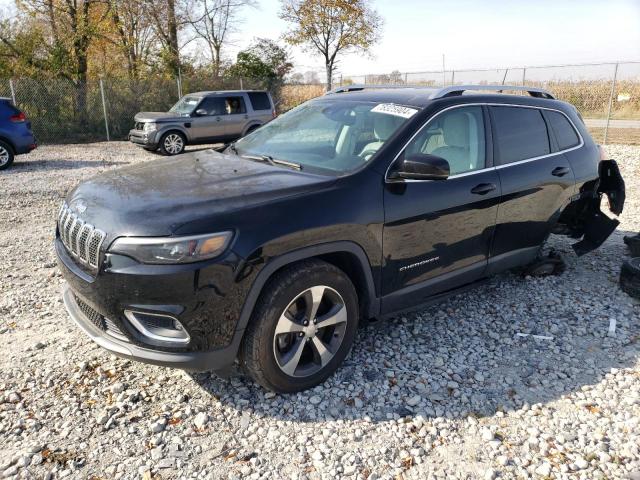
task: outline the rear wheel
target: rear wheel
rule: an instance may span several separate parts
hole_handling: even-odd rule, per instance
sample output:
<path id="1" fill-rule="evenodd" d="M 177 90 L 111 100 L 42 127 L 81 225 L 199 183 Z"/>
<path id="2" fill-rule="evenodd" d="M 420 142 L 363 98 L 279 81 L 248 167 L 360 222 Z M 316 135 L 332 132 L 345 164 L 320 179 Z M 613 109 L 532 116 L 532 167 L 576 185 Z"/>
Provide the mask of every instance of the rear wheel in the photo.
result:
<path id="1" fill-rule="evenodd" d="M 6 169 L 10 167 L 14 160 L 14 156 L 13 149 L 7 143 L 0 140 L 0 170 Z"/>
<path id="2" fill-rule="evenodd" d="M 165 155 L 177 155 L 183 153 L 184 149 L 186 145 L 186 140 L 183 134 L 179 132 L 174 131 L 170 131 L 163 135 L 160 142 L 160 148 L 161 152 Z"/>
<path id="3" fill-rule="evenodd" d="M 332 265 L 322 261 L 313 260 L 299 263 L 285 269 L 270 280 L 256 306 L 241 349 L 241 360 L 249 375 L 258 383 L 267 389 L 282 393 L 301 391 L 320 384 L 336 371 L 350 350 L 356 333 L 358 321 L 358 299 L 354 286 L 344 272 Z"/>

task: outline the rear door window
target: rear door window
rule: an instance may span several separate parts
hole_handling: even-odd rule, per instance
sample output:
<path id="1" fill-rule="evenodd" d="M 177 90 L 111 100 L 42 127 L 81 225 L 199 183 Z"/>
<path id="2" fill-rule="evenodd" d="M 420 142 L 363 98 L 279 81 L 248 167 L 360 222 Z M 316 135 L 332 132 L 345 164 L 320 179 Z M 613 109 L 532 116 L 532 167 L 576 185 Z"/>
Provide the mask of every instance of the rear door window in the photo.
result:
<path id="1" fill-rule="evenodd" d="M 262 110 L 270 110 L 272 109 L 270 100 L 268 94 L 265 92 L 248 92 L 247 94 L 253 109 L 257 111 Z"/>
<path id="2" fill-rule="evenodd" d="M 493 140 L 497 155 L 497 164 L 502 165 L 550 154 L 550 144 L 546 124 L 540 110 L 535 108 L 500 106 L 491 108 L 491 115 L 494 132 Z"/>
<path id="3" fill-rule="evenodd" d="M 579 145 L 580 141 L 578 134 L 566 116 L 561 113 L 552 111 L 545 111 L 545 115 L 546 115 L 557 140 L 559 149 L 562 150 L 568 149 Z"/>
<path id="4" fill-rule="evenodd" d="M 229 97 L 225 97 L 224 102 L 225 100 L 225 113 L 230 115 L 237 114 L 242 114 L 246 113 L 246 108 L 245 103 L 243 97 L 239 96 L 231 96 Z"/>

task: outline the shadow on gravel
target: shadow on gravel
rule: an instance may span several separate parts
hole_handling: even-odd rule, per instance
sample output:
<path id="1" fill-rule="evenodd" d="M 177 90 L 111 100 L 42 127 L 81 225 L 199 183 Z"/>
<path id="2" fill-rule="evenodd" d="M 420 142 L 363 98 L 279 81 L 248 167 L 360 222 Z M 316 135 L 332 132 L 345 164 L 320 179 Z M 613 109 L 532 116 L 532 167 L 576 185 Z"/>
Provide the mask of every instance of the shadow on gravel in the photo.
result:
<path id="1" fill-rule="evenodd" d="M 607 242 L 606 250 L 578 259 L 572 254 L 569 241 L 556 241 L 552 246 L 563 255 L 568 264 L 567 272 L 557 277 L 526 278 L 513 274 L 499 275 L 481 287 L 419 311 L 362 328 L 347 362 L 324 385 L 298 394 L 273 396 L 240 374 L 226 381 L 208 373 L 193 375 L 194 380 L 209 394 L 241 411 L 287 420 L 310 422 L 323 420 L 367 418 L 375 422 L 414 416 L 459 418 L 471 415 L 482 417 L 538 403 L 546 403 L 600 382 L 611 369 L 632 367 L 640 353 L 639 304 L 620 291 L 617 281 L 621 260 L 628 255 L 621 240 L 625 232 L 616 232 L 616 240 Z M 610 319 L 617 319 L 615 334 L 609 334 Z"/>
<path id="2" fill-rule="evenodd" d="M 121 166 L 130 164 L 130 162 L 116 161 L 100 161 L 78 160 L 38 160 L 22 162 L 18 159 L 14 163 L 11 168 L 3 172 L 3 175 L 7 175 L 16 174 L 28 171 L 70 170 L 84 168 L 94 168 L 114 166 Z"/>

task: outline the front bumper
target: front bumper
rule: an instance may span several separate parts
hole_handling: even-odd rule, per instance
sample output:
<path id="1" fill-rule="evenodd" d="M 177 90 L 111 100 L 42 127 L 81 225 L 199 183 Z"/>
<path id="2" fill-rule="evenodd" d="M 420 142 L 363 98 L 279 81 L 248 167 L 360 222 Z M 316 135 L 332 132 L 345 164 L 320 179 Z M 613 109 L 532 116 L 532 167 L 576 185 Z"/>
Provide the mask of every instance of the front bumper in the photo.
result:
<path id="1" fill-rule="evenodd" d="M 64 304 L 70 316 L 86 335 L 103 348 L 118 356 L 151 364 L 177 368 L 193 371 L 205 371 L 209 370 L 222 371 L 227 370 L 234 362 L 241 334 L 229 347 L 207 352 L 167 352 L 148 349 L 117 339 L 95 326 L 80 309 L 71 288 L 65 286 L 63 293 Z"/>
<path id="2" fill-rule="evenodd" d="M 97 275 L 80 268 L 67 252 L 61 241 L 57 237 L 55 244 L 59 267 L 68 285 L 64 298 L 67 309 L 74 320 L 96 343 L 118 355 L 154 364 L 199 371 L 208 370 L 222 371 L 233 364 L 244 332 L 236 327 L 242 305 L 237 299 L 244 298 L 233 287 L 233 256 L 228 256 L 218 262 L 213 261 L 200 266 L 193 264 L 178 266 L 129 264 L 115 266 L 115 257 L 108 255 Z M 126 309 L 158 314 L 166 313 L 178 319 L 186 329 L 192 341 L 185 347 L 159 347 L 148 341 L 133 327 L 123 314 Z M 98 328 L 77 304 L 76 299 L 82 303 L 84 308 L 91 307 L 90 317 L 99 315 L 121 335 L 117 339 L 107 330 Z"/>
<path id="3" fill-rule="evenodd" d="M 157 138 L 157 131 L 148 132 L 144 132 L 139 130 L 132 129 L 129 133 L 129 139 L 132 143 L 146 147 L 150 148 L 157 147 L 158 143 Z"/>

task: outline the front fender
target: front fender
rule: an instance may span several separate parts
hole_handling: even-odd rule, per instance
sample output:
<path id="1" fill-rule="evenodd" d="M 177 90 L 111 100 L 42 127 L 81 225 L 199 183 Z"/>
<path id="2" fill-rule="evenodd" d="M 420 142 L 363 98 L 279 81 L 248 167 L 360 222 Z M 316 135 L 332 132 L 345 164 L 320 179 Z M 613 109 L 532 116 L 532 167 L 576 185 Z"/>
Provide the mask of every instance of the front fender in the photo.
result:
<path id="1" fill-rule="evenodd" d="M 357 260 L 363 273 L 369 302 L 367 314 L 371 317 L 379 316 L 380 310 L 380 304 L 376 292 L 374 280 L 369 260 L 363 248 L 354 242 L 348 241 L 338 241 L 319 244 L 298 249 L 273 258 L 262 268 L 256 277 L 246 297 L 237 326 L 237 331 L 244 331 L 249 321 L 255 305 L 262 290 L 274 273 L 283 267 L 299 261 L 332 253 L 347 253 L 353 255 Z"/>

